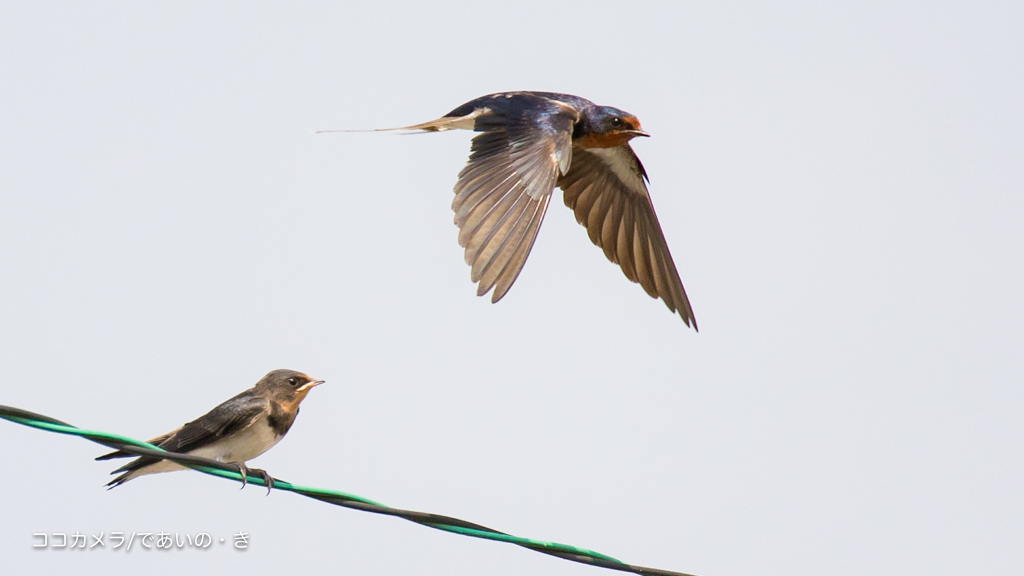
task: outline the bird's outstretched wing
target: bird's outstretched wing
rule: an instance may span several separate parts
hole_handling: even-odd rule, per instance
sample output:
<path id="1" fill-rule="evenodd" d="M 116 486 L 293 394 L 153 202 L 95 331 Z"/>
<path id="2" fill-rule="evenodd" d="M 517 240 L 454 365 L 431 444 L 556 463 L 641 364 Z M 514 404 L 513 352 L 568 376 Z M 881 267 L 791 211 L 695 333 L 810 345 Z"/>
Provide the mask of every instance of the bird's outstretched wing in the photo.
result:
<path id="1" fill-rule="evenodd" d="M 607 148 L 574 148 L 571 169 L 559 179 L 557 184 L 563 191 L 565 204 L 574 211 L 577 221 L 586 227 L 592 242 L 603 249 L 607 258 L 620 266 L 627 278 L 640 284 L 651 297 L 660 297 L 672 312 L 678 312 L 686 325 L 697 329 L 697 324 L 659 223 L 645 183 L 646 173 L 629 144 Z"/>
<path id="2" fill-rule="evenodd" d="M 497 302 L 505 295 L 518 276 L 530 252 L 550 201 L 551 194 L 559 176 L 569 170 L 572 153 L 571 137 L 574 123 L 580 118 L 577 110 L 560 102 L 526 93 L 508 93 L 480 99 L 463 106 L 446 117 L 450 125 L 474 113 L 474 131 L 483 132 L 473 139 L 469 161 L 459 175 L 452 206 L 455 224 L 460 228 L 458 241 L 465 249 L 465 261 L 472 267 L 471 280 L 478 283 L 477 295 L 484 295 L 493 288 L 491 302 Z M 455 114 L 465 109 L 465 114 Z"/>
<path id="3" fill-rule="evenodd" d="M 185 453 L 209 444 L 251 425 L 264 413 L 268 400 L 253 395 L 251 391 L 246 391 L 218 406 L 205 415 L 184 425 L 176 431 L 157 438 L 150 442 L 170 452 Z M 111 473 L 131 472 L 160 461 L 156 457 L 140 457 Z M 98 461 L 130 455 L 120 451 L 97 457 Z"/>

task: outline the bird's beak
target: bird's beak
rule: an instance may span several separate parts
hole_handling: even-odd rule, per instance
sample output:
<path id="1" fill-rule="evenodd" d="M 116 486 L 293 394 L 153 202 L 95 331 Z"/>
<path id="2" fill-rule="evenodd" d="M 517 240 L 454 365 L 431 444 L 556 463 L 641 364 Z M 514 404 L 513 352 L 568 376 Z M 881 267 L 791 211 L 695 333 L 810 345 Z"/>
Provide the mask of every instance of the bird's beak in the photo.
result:
<path id="1" fill-rule="evenodd" d="M 322 384 L 326 381 L 321 380 L 319 381 L 312 381 L 301 386 L 297 391 L 303 391 Z"/>
<path id="2" fill-rule="evenodd" d="M 650 137 L 650 134 L 642 130 L 627 130 L 629 131 L 625 131 L 628 135 L 629 134 L 634 137 L 640 136 L 645 137 Z"/>

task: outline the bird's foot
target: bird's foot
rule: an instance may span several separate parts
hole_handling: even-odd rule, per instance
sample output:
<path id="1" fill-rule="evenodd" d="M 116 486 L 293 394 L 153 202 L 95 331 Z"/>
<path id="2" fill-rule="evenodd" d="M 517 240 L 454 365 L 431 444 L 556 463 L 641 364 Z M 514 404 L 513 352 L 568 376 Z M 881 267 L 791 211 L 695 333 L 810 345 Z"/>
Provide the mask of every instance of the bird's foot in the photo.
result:
<path id="1" fill-rule="evenodd" d="M 275 484 L 273 477 L 269 473 L 262 469 L 250 469 L 242 462 L 236 462 L 234 463 L 238 468 L 239 473 L 242 477 L 242 487 L 239 489 L 244 489 L 248 482 L 247 477 L 250 476 L 261 478 L 268 490 L 267 495 L 269 495 Z"/>
<path id="2" fill-rule="evenodd" d="M 271 491 L 275 484 L 273 477 L 269 473 L 262 469 L 250 469 L 250 473 L 254 476 L 259 476 L 264 482 L 267 489 L 267 495 L 270 495 Z"/>
<path id="3" fill-rule="evenodd" d="M 247 484 L 247 478 L 250 473 L 250 471 L 243 462 L 237 462 L 233 463 L 238 467 L 238 472 L 241 476 L 242 485 L 240 489 L 244 489 Z"/>

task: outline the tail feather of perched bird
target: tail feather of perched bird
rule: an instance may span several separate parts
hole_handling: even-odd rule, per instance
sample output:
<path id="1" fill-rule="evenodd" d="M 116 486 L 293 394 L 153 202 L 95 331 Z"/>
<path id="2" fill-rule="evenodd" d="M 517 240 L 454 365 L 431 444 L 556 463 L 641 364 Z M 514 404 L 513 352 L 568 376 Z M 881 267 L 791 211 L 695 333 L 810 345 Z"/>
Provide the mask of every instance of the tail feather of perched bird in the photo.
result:
<path id="1" fill-rule="evenodd" d="M 139 457 L 136 455 L 122 450 L 118 450 L 95 458 L 95 460 L 100 461 L 112 459 L 132 457 Z M 176 429 L 176 430 L 149 440 L 147 442 L 154 445 L 159 446 L 174 434 L 181 430 L 181 428 Z"/>
<path id="2" fill-rule="evenodd" d="M 278 443 L 289 430 L 299 411 L 299 405 L 312 388 L 322 383 L 300 372 L 289 370 L 276 370 L 269 373 L 252 388 L 241 393 L 221 404 L 203 416 L 175 430 L 153 439 L 150 443 L 170 452 L 194 455 L 237 465 L 244 476 L 247 470 L 245 462 L 262 454 Z M 181 464 L 151 456 L 141 456 L 110 473 L 121 474 L 106 485 L 111 489 L 142 475 L 186 469 Z M 135 456 L 121 449 L 98 457 L 96 461 Z M 270 487 L 270 476 L 259 470 L 263 474 Z"/>
<path id="3" fill-rule="evenodd" d="M 646 187 L 647 174 L 628 142 L 635 137 L 648 136 L 635 116 L 612 107 L 600 106 L 577 96 L 544 92 L 508 92 L 484 96 L 463 104 L 439 119 L 391 130 L 430 132 L 463 129 L 481 133 L 473 138 L 469 161 L 459 174 L 452 206 L 458 237 L 479 296 L 492 291 L 492 303 L 503 298 L 520 274 L 535 241 L 555 187 L 562 188 L 564 201 L 608 260 L 619 265 L 627 279 L 640 284 L 649 296 L 662 299 L 668 308 L 696 330 L 696 321 Z"/>

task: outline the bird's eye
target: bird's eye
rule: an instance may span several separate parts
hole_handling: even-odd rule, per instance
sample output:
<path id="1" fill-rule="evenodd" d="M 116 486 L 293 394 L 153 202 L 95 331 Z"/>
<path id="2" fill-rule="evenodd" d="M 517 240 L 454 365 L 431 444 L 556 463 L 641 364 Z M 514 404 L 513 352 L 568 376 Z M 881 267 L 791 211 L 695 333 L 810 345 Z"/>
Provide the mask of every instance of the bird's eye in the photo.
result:
<path id="1" fill-rule="evenodd" d="M 621 118 L 617 117 L 613 117 L 610 122 L 612 126 L 617 128 L 622 126 L 623 122 Z"/>
<path id="2" fill-rule="evenodd" d="M 293 386 L 293 387 L 298 385 L 298 380 L 295 378 L 293 377 L 288 379 L 288 383 Z"/>

